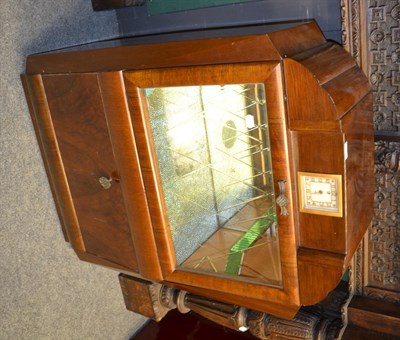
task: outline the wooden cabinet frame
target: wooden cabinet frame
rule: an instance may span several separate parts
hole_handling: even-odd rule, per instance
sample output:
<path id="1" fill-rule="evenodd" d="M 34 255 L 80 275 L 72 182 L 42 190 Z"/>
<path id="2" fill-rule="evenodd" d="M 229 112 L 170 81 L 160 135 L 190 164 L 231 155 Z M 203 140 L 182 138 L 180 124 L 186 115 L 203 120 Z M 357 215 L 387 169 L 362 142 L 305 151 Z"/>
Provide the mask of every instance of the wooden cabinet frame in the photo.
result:
<path id="1" fill-rule="evenodd" d="M 208 296 L 225 300 L 224 292 L 230 291 L 230 301 L 234 298 L 237 303 L 252 308 L 260 309 L 266 297 L 284 301 L 286 310 L 295 309 L 299 302 L 298 282 L 296 266 L 296 245 L 292 205 L 288 206 L 289 216 L 278 216 L 281 266 L 283 279 L 283 288 L 276 288 L 261 284 L 248 285 L 239 278 L 219 277 L 177 269 L 169 227 L 152 137 L 147 109 L 143 96 L 143 88 L 173 86 L 248 83 L 265 83 L 272 154 L 274 161 L 273 173 L 276 179 L 285 179 L 288 183 L 285 191 L 292 203 L 291 185 L 292 177 L 288 160 L 287 121 L 283 97 L 282 67 L 279 62 L 256 64 L 238 64 L 203 66 L 117 73 L 103 73 L 99 75 L 99 84 L 102 89 L 104 106 L 114 151 L 120 171 L 120 177 L 130 220 L 133 227 L 136 253 L 144 254 L 139 261 L 139 273 L 145 277 L 168 283 L 181 288 L 188 284 L 198 287 L 198 293 Z M 143 179 L 133 180 L 132 169 L 138 169 Z M 138 204 L 138 199 L 147 201 L 147 211 L 143 208 L 143 204 Z M 125 97 L 122 105 L 114 99 Z M 243 296 L 253 296 L 244 301 Z M 279 192 L 277 182 L 275 191 Z M 121 131 L 121 126 L 127 127 Z"/>
<path id="2" fill-rule="evenodd" d="M 300 307 L 318 302 L 338 284 L 363 233 L 371 212 L 367 211 L 371 201 L 371 181 L 367 181 L 361 191 L 358 184 L 372 169 L 370 93 L 367 81 L 352 59 L 339 46 L 326 41 L 315 22 L 293 23 L 268 27 L 268 32 L 255 33 L 253 28 L 242 36 L 210 37 L 197 36 L 192 41 L 180 36 L 149 37 L 149 43 L 142 38 L 89 45 L 28 57 L 26 74 L 23 78 L 33 120 L 57 206 L 67 239 L 81 259 L 110 267 L 138 278 L 154 281 L 192 293 L 287 318 L 293 317 Z M 146 105 L 142 88 L 209 84 L 263 83 L 266 89 L 274 178 L 275 193 L 279 193 L 277 180 L 285 180 L 288 215 L 278 215 L 280 255 L 283 281 L 280 288 L 248 281 L 197 273 L 177 268 L 165 207 Z M 304 172 L 341 175 L 343 179 L 343 217 L 321 216 L 298 212 L 297 172 Z M 345 142 L 349 152 L 345 158 Z M 366 162 L 359 162 L 364 155 Z M 117 210 L 109 202 L 115 202 Z"/>

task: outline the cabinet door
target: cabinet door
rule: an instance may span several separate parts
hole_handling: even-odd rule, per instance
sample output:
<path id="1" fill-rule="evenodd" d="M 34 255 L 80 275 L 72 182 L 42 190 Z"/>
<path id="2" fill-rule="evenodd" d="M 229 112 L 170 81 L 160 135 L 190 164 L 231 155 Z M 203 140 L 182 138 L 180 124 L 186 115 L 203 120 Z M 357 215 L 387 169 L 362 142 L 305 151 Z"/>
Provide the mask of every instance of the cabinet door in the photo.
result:
<path id="1" fill-rule="evenodd" d="M 53 190 L 57 196 L 60 191 L 65 190 L 72 202 L 72 207 L 67 212 L 65 200 L 58 199 L 59 209 L 69 235 L 79 235 L 83 244 L 83 249 L 79 249 L 73 245 L 79 256 L 93 262 L 98 262 L 133 272 L 138 272 L 136 256 L 124 203 L 118 169 L 115 162 L 103 106 L 101 94 L 96 74 L 69 74 L 67 75 L 47 75 L 42 78 L 54 135 L 47 134 L 48 138 L 55 138 L 56 149 L 45 151 L 58 154 L 60 161 L 59 165 L 49 164 L 58 168 L 53 173 Z M 66 183 L 61 182 L 55 174 L 63 173 L 66 178 Z M 38 125 L 46 119 L 42 114 L 37 116 Z M 76 225 L 69 223 L 70 215 L 75 215 Z M 44 142 L 44 149 L 50 149 L 49 145 Z M 54 158 L 48 157 L 48 162 L 52 162 Z M 46 134 L 43 130 L 41 135 Z"/>
<path id="2" fill-rule="evenodd" d="M 295 237 L 292 204 L 290 166 L 286 138 L 287 133 L 283 99 L 283 88 L 280 63 L 261 63 L 205 66 L 130 72 L 124 73 L 127 96 L 150 212 L 154 236 L 158 248 L 169 246 L 173 251 L 169 264 L 173 272 L 165 275 L 165 280 L 203 294 L 266 310 L 266 300 L 288 302 L 287 310 L 298 302 Z M 264 299 L 264 307 L 258 303 Z"/>

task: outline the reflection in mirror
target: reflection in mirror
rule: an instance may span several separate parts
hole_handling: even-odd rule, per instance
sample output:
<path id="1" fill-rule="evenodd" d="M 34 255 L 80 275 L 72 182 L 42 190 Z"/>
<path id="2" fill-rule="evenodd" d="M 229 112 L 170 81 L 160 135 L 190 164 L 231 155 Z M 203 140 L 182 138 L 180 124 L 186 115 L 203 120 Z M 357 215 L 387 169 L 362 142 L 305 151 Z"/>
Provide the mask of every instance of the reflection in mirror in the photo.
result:
<path id="1" fill-rule="evenodd" d="M 147 102 L 166 207 L 177 259 L 180 269 L 240 277 L 273 285 L 281 285 L 281 275 L 274 193 L 265 92 L 264 84 L 236 84 L 221 86 L 217 85 L 151 88 L 146 88 L 144 92 Z"/>

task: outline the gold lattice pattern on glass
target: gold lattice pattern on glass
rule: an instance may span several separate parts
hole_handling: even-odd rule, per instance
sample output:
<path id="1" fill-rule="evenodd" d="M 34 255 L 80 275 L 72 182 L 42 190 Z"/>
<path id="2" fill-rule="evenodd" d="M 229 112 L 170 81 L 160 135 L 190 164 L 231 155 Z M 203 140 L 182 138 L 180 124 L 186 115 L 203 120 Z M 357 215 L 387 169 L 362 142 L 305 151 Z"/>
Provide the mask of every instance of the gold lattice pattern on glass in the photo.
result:
<path id="1" fill-rule="evenodd" d="M 153 88 L 145 90 L 150 114 L 150 118 L 167 211 L 178 263 L 184 268 L 215 273 L 247 276 L 274 283 L 280 282 L 279 252 L 275 229 L 276 223 L 268 125 L 264 84 L 235 84 L 221 86 L 217 85 Z M 269 256 L 272 265 L 267 270 L 259 267 L 266 262 L 263 256 Z"/>

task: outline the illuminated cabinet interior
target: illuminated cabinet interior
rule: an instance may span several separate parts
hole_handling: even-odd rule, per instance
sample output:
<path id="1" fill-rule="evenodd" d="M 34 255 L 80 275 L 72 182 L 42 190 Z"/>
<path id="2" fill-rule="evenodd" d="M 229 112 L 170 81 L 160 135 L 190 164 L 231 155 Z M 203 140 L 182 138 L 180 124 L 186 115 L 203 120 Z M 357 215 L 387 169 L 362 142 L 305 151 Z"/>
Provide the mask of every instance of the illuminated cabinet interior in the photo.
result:
<path id="1" fill-rule="evenodd" d="M 281 279 L 278 243 L 276 237 L 276 219 L 267 116 L 264 85 L 260 84 L 243 84 L 153 88 L 144 90 L 147 102 L 168 218 L 177 261 L 181 268 L 194 269 L 207 272 L 228 274 L 257 279 L 267 283 L 281 285 Z M 263 259 L 271 258 L 271 264 L 265 267 Z"/>
<path id="2" fill-rule="evenodd" d="M 371 219 L 373 194 L 373 138 L 371 96 L 368 81 L 351 57 L 339 45 L 326 41 L 315 22 L 304 22 L 135 38 L 86 45 L 59 51 L 29 56 L 23 80 L 32 117 L 66 240 L 70 243 L 80 259 L 116 269 L 123 274 L 120 278 L 127 304 L 134 311 L 150 316 L 143 301 L 137 307 L 129 298 L 129 289 L 134 286 L 138 294 L 159 288 L 161 310 L 179 306 L 182 311 L 196 296 L 289 319 L 303 306 L 318 303 L 337 285 L 346 269 Z M 156 303 L 157 298 L 149 298 L 148 305 Z"/>

